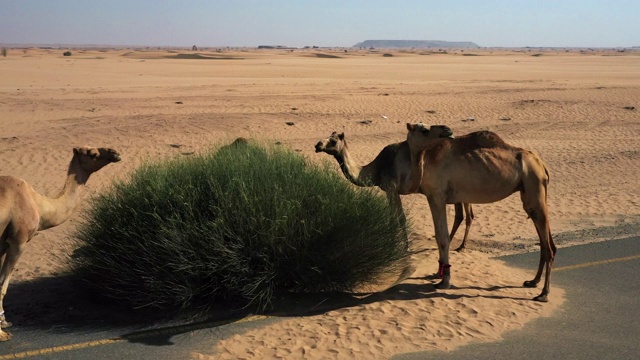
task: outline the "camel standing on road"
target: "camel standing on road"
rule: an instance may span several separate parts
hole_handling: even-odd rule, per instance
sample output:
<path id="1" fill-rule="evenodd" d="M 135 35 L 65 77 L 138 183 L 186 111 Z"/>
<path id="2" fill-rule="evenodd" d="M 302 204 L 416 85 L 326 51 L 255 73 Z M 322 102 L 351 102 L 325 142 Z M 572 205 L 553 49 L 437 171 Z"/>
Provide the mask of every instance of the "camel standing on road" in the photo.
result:
<path id="1" fill-rule="evenodd" d="M 440 289 L 450 288 L 449 238 L 447 233 L 446 204 L 457 203 L 492 203 L 503 199 L 519 190 L 525 212 L 533 221 L 540 239 L 541 253 L 538 270 L 534 279 L 523 283 L 525 287 L 536 287 L 541 278 L 543 267 L 546 271 L 544 286 L 541 293 L 533 300 L 544 302 L 548 301 L 551 268 L 556 254 L 556 248 L 551 235 L 548 216 L 547 199 L 547 190 L 549 175 L 544 163 L 534 152 L 508 145 L 494 132 L 480 131 L 452 139 L 440 139 L 437 134 L 452 132 L 445 126 L 433 126 L 429 128 L 422 124 L 407 124 L 407 142 L 411 152 L 412 170 L 411 188 L 418 190 L 427 197 L 433 218 L 440 259 L 442 281 L 435 286 Z"/>
<path id="2" fill-rule="evenodd" d="M 346 178 L 355 185 L 363 187 L 372 186 L 377 186 L 385 192 L 392 208 L 396 210 L 401 217 L 406 222 L 400 196 L 419 192 L 409 185 L 411 177 L 411 163 L 409 147 L 406 141 L 387 145 L 376 157 L 373 161 L 366 165 L 360 166 L 351 158 L 344 133 L 333 132 L 327 139 L 319 141 L 315 146 L 315 152 L 324 152 L 335 157 Z M 455 219 L 450 236 L 451 240 L 464 218 L 463 207 L 466 215 L 466 225 L 464 239 L 459 249 L 463 249 L 474 217 L 471 204 L 455 204 Z M 453 136 L 453 132 L 437 134 L 438 136 L 447 137 Z"/>
<path id="3" fill-rule="evenodd" d="M 80 188 L 85 185 L 91 174 L 99 170 L 110 163 L 120 161 L 120 156 L 115 150 L 104 148 L 78 147 L 73 150 L 74 154 L 69 166 L 66 181 L 62 190 L 56 198 L 48 198 L 39 194 L 27 183 L 23 180 L 12 176 L 0 176 L 0 283 L 1 289 L 0 298 L 0 341 L 8 341 L 12 335 L 1 330 L 12 325 L 5 318 L 3 303 L 13 270 L 27 244 L 38 231 L 47 229 L 59 225 L 68 219 L 72 214 L 81 197 Z"/>

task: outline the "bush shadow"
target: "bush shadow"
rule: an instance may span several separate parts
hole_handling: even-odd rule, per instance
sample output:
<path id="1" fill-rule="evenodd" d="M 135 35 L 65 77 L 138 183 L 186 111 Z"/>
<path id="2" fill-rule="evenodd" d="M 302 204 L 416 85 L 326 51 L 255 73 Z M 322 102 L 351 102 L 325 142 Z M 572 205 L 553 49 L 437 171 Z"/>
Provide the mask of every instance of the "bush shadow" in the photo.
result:
<path id="1" fill-rule="evenodd" d="M 4 307 L 9 321 L 13 323 L 14 327 L 53 330 L 57 332 L 74 332 L 112 330 L 121 329 L 126 332 L 134 332 L 139 330 L 174 325 L 178 323 L 194 322 L 215 319 L 223 324 L 248 315 L 251 311 L 241 308 L 233 309 L 229 306 L 221 306 L 220 310 L 209 310 L 206 317 L 195 313 L 176 317 L 176 311 L 170 312 L 164 315 L 156 309 L 150 310 L 125 308 L 113 301 L 96 297 L 84 291 L 78 284 L 78 280 L 72 276 L 64 275 L 55 277 L 45 277 L 29 281 L 11 283 L 4 301 Z"/>
<path id="2" fill-rule="evenodd" d="M 220 309 L 207 311 L 206 316 L 198 315 L 174 317 L 168 316 L 164 317 L 147 311 L 126 309 L 113 303 L 94 298 L 80 289 L 72 276 L 59 276 L 57 277 L 46 277 L 26 282 L 12 283 L 5 304 L 8 320 L 14 323 L 15 327 L 36 329 L 66 333 L 115 330 L 125 334 L 120 337 L 130 342 L 140 343 L 153 346 L 163 346 L 172 345 L 171 338 L 176 335 L 202 329 L 211 329 L 237 322 L 241 319 L 254 314 L 251 309 L 227 304 L 220 305 Z M 502 299 L 531 300 L 504 296 L 481 294 L 455 294 L 437 290 L 434 283 L 419 277 L 423 282 L 411 281 L 411 277 L 409 282 L 400 283 L 385 291 L 374 293 L 352 293 L 280 294 L 274 302 L 274 309 L 264 314 L 269 317 L 278 318 L 313 316 L 340 309 L 360 306 L 383 301 L 403 301 L 433 298 L 443 298 L 451 300 L 480 297 Z M 453 289 L 481 290 L 491 292 L 506 288 L 520 288 L 520 286 L 493 286 L 485 288 L 473 286 L 457 287 L 454 284 Z"/>

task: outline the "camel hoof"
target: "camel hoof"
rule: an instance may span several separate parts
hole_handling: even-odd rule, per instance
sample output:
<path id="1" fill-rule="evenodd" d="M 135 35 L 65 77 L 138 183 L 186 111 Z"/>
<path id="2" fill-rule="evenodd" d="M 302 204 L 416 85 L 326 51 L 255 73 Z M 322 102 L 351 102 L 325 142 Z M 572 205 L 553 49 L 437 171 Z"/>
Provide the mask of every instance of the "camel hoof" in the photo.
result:
<path id="1" fill-rule="evenodd" d="M 542 294 L 537 296 L 532 300 L 536 301 L 541 302 L 548 302 L 548 295 L 546 294 Z"/>
<path id="2" fill-rule="evenodd" d="M 12 338 L 12 334 L 5 332 L 0 331 L 0 342 L 7 341 L 11 339 Z"/>
<path id="3" fill-rule="evenodd" d="M 538 282 L 532 280 L 530 281 L 525 281 L 523 284 L 524 287 L 527 287 L 532 288 L 537 287 Z"/>
<path id="4" fill-rule="evenodd" d="M 435 285 L 435 288 L 440 290 L 449 289 L 451 286 L 449 282 L 447 282 L 443 281 Z"/>
<path id="5" fill-rule="evenodd" d="M 5 320 L 6 319 L 1 319 L 3 320 L 0 320 L 0 329 L 4 328 L 8 328 L 12 326 L 12 323 Z"/>
<path id="6" fill-rule="evenodd" d="M 457 248 L 453 251 L 460 252 L 464 252 L 464 251 L 466 248 L 462 246 L 461 246 Z"/>

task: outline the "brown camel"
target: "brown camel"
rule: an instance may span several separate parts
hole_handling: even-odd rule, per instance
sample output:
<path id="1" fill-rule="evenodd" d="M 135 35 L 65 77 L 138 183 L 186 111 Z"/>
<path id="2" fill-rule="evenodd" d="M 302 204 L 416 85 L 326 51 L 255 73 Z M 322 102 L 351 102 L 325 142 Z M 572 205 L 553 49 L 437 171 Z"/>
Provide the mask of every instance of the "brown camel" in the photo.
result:
<path id="1" fill-rule="evenodd" d="M 548 299 L 551 269 L 556 252 L 549 225 L 547 202 L 547 190 L 549 175 L 544 162 L 533 152 L 509 145 L 493 132 L 481 131 L 452 139 L 438 139 L 437 134 L 452 131 L 444 126 L 433 126 L 429 128 L 422 124 L 407 124 L 408 131 L 407 140 L 410 150 L 414 175 L 411 180 L 411 188 L 420 190 L 427 197 L 432 214 L 439 251 L 442 281 L 435 287 L 442 289 L 450 288 L 449 239 L 447 235 L 446 204 L 466 202 L 471 203 L 492 203 L 503 199 L 519 190 L 525 212 L 533 221 L 540 239 L 541 253 L 538 270 L 534 279 L 523 283 L 525 287 L 536 287 L 541 278 L 543 267 L 546 271 L 544 286 L 541 293 L 533 299 L 545 303 Z"/>
<path id="2" fill-rule="evenodd" d="M 120 156 L 115 150 L 104 148 L 79 147 L 73 149 L 74 154 L 69 166 L 66 181 L 62 190 L 56 198 L 48 198 L 39 194 L 27 183 L 23 180 L 12 176 L 0 176 L 0 283 L 1 287 L 0 300 L 0 341 L 10 340 L 11 335 L 1 330 L 12 325 L 5 318 L 3 304 L 3 299 L 6 294 L 12 272 L 27 244 L 39 230 L 44 230 L 58 225 L 69 219 L 81 197 L 80 189 L 89 179 L 90 175 L 110 163 L 120 161 Z"/>
<path id="3" fill-rule="evenodd" d="M 349 153 L 348 146 L 343 133 L 333 132 L 327 139 L 319 141 L 315 146 L 316 152 L 324 152 L 333 156 L 338 162 L 343 173 L 348 180 L 354 184 L 362 187 L 377 186 L 385 192 L 392 208 L 398 211 L 403 221 L 406 221 L 401 202 L 400 196 L 419 192 L 408 184 L 411 177 L 411 164 L 409 147 L 406 141 L 387 145 L 370 164 L 362 166 L 355 163 Z M 460 250 L 464 248 L 471 224 L 474 217 L 471 204 L 455 204 L 455 219 L 450 236 L 451 240 L 463 220 L 463 207 L 466 215 L 466 226 L 465 233 Z M 437 134 L 443 137 L 453 137 L 452 132 Z"/>

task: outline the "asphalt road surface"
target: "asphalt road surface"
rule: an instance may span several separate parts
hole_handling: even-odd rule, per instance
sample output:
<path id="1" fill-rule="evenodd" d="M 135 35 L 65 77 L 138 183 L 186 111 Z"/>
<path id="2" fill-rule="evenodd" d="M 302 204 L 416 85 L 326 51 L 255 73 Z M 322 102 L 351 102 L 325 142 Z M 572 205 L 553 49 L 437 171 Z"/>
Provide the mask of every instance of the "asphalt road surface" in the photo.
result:
<path id="1" fill-rule="evenodd" d="M 566 301 L 561 309 L 548 318 L 540 318 L 526 325 L 523 329 L 506 334 L 503 341 L 468 345 L 451 352 L 434 351 L 397 355 L 393 360 L 442 359 L 490 359 L 494 360 L 509 359 L 612 359 L 640 359 L 640 236 L 626 239 L 570 247 L 560 249 L 554 267 L 551 292 L 554 284 L 566 290 Z M 537 265 L 539 254 L 535 252 L 501 258 L 511 265 L 535 269 Z"/>
<path id="2" fill-rule="evenodd" d="M 503 341 L 468 345 L 451 352 L 431 351 L 396 355 L 393 360 L 440 359 L 611 359 L 619 360 L 640 358 L 640 236 L 626 239 L 562 248 L 554 265 L 552 285 L 562 286 L 566 292 L 566 303 L 551 317 L 534 320 L 522 329 L 505 334 Z M 213 355 L 216 343 L 222 339 L 278 320 L 277 318 L 252 316 L 242 320 L 214 321 L 139 331 L 135 329 L 86 329 L 80 332 L 57 328 L 23 328 L 16 326 L 10 329 L 14 336 L 11 341 L 0 343 L 0 360 L 20 358 L 35 359 L 154 359 L 188 359 L 193 352 Z M 511 265 L 531 269 L 536 269 L 539 256 L 537 252 L 501 258 Z"/>

